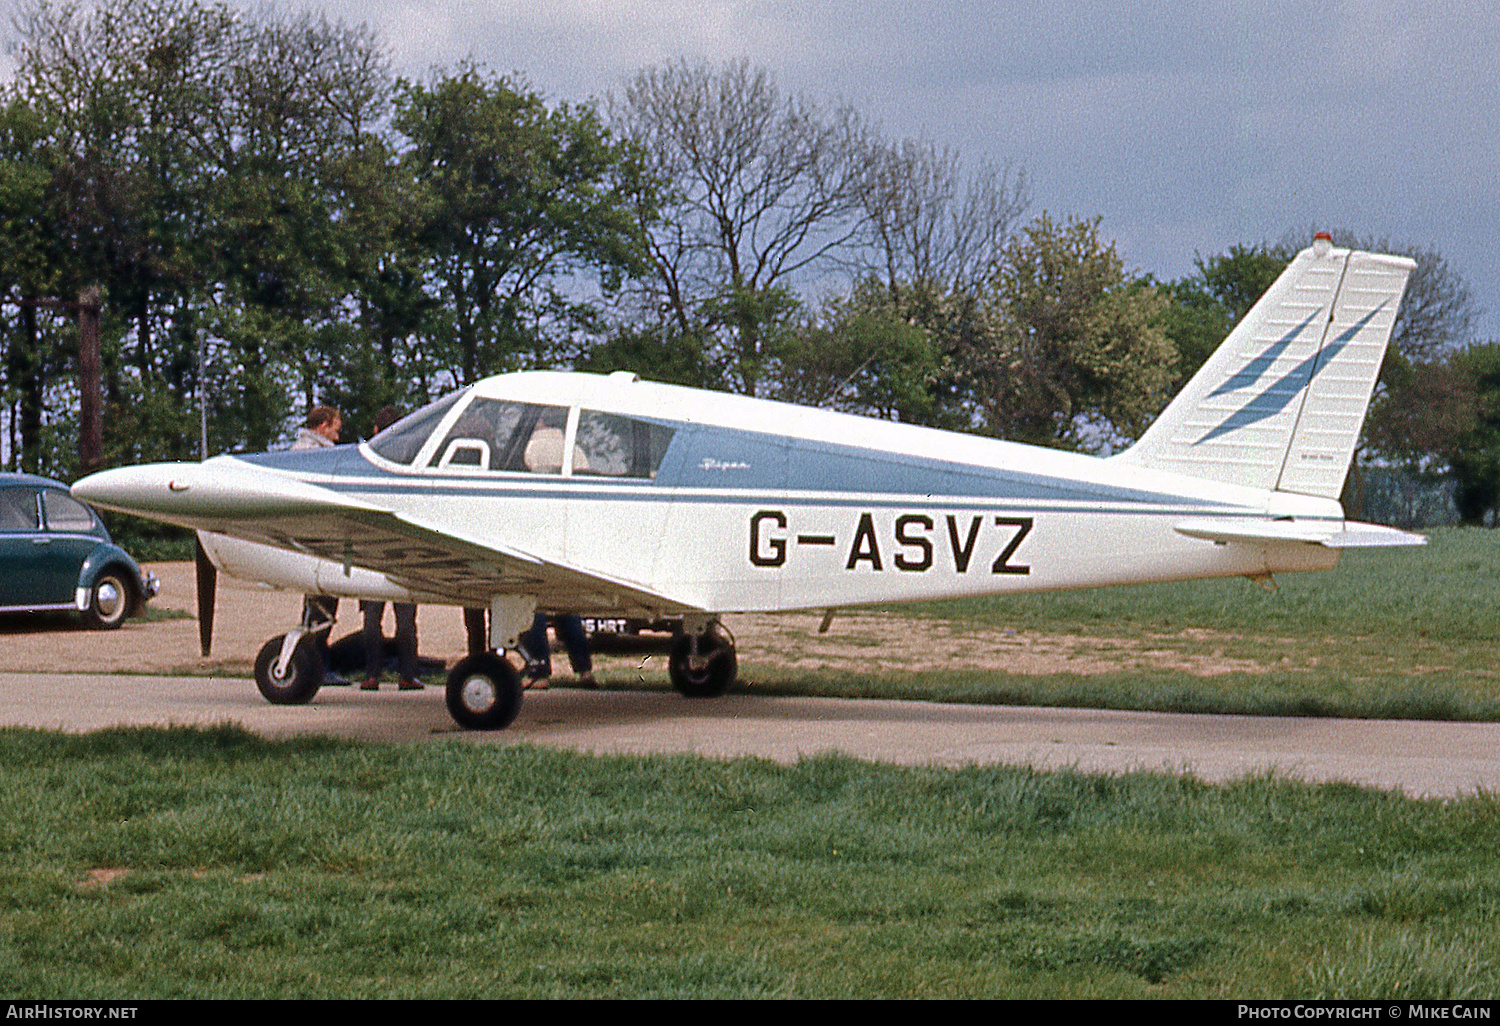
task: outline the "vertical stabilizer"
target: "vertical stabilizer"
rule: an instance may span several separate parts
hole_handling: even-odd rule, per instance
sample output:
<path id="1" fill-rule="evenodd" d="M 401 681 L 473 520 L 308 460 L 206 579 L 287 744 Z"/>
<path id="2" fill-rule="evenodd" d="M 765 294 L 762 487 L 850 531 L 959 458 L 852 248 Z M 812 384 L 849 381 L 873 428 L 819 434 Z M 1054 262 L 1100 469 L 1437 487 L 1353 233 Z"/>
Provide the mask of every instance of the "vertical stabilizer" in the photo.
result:
<path id="1" fill-rule="evenodd" d="M 1336 499 L 1342 490 L 1413 261 L 1405 258 L 1338 249 L 1322 240 L 1300 253 L 1135 445 L 1116 458 L 1120 461 L 1234 484 Z"/>

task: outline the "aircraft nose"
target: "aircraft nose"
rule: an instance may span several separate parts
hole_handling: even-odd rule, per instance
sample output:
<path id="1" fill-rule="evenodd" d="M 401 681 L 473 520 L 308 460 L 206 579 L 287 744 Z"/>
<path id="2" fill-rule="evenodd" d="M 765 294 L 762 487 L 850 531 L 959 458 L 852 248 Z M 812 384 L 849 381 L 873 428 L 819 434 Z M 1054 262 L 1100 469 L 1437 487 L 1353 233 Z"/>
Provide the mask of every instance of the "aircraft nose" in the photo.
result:
<path id="1" fill-rule="evenodd" d="M 197 464 L 175 463 L 116 468 L 89 475 L 72 485 L 71 491 L 75 497 L 92 505 L 134 513 L 147 514 L 183 511 L 184 502 L 201 476 L 201 468 Z"/>
<path id="2" fill-rule="evenodd" d="M 162 463 L 113 469 L 87 476 L 72 486 L 73 494 L 81 500 L 101 507 L 206 530 L 217 530 L 235 520 L 316 514 L 335 508 L 375 508 L 338 497 L 320 487 L 240 463 L 232 457 L 221 456 L 204 463 Z"/>

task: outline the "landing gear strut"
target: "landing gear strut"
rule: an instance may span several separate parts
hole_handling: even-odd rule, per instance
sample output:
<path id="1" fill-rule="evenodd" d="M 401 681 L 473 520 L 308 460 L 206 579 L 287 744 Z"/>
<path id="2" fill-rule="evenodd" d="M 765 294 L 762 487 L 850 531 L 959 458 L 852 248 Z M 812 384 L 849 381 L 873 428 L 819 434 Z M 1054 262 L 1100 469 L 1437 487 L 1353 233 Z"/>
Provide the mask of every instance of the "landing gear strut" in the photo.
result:
<path id="1" fill-rule="evenodd" d="M 692 628 L 697 624 L 685 623 L 683 632 L 674 639 L 668 662 L 669 676 L 675 689 L 687 698 L 720 697 L 734 683 L 737 673 L 737 662 L 733 638 L 721 624 L 714 622 L 703 626 L 695 633 Z"/>

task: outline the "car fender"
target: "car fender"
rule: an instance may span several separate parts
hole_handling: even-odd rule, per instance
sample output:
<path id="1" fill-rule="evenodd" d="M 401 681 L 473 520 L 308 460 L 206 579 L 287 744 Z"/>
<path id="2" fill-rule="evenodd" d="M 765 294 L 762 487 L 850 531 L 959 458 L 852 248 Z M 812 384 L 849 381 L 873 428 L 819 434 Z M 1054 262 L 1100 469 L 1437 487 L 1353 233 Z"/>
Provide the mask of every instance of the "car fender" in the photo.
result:
<path id="1" fill-rule="evenodd" d="M 120 547 L 111 543 L 101 543 L 94 548 L 81 564 L 76 588 L 76 604 L 80 610 L 87 609 L 91 592 L 100 574 L 109 567 L 122 565 L 128 572 L 128 583 L 132 591 L 132 610 L 137 611 L 156 594 L 159 586 L 154 574 L 143 573 L 138 563 Z"/>

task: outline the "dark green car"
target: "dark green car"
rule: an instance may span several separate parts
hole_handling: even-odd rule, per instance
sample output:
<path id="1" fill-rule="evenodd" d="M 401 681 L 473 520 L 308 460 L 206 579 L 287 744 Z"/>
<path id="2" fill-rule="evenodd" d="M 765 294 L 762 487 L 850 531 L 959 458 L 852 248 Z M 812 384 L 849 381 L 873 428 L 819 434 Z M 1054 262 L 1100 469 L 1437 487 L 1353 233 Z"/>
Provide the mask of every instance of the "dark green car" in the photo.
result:
<path id="1" fill-rule="evenodd" d="M 78 611 L 89 626 L 102 629 L 117 628 L 158 592 L 159 584 L 154 574 L 144 572 L 124 550 L 113 544 L 105 526 L 89 507 L 72 498 L 65 484 L 33 475 L 0 473 L 0 613 L 59 611 Z"/>

